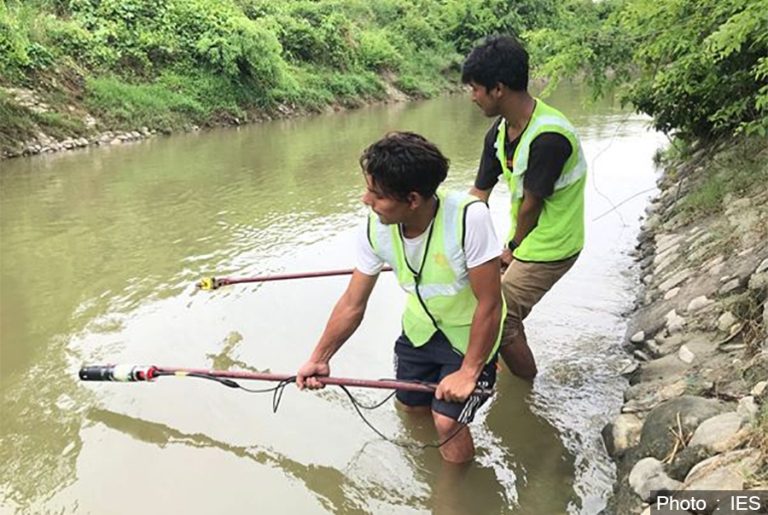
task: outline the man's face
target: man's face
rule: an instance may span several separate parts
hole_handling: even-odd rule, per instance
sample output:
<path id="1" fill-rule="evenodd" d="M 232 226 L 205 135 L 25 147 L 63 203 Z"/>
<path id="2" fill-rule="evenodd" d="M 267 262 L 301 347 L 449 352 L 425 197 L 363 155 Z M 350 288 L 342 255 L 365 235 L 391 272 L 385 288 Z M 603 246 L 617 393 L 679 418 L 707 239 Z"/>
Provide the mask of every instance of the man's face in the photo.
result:
<path id="1" fill-rule="evenodd" d="M 498 106 L 499 86 L 489 89 L 473 81 L 469 81 L 469 86 L 471 89 L 471 99 L 483 112 L 487 117 L 494 117 L 500 115 Z"/>
<path id="2" fill-rule="evenodd" d="M 375 184 L 372 178 L 368 173 L 364 173 L 366 184 L 366 189 L 361 200 L 367 206 L 378 216 L 381 223 L 386 225 L 405 222 L 410 212 L 410 203 L 392 198 L 384 194 L 380 188 Z"/>

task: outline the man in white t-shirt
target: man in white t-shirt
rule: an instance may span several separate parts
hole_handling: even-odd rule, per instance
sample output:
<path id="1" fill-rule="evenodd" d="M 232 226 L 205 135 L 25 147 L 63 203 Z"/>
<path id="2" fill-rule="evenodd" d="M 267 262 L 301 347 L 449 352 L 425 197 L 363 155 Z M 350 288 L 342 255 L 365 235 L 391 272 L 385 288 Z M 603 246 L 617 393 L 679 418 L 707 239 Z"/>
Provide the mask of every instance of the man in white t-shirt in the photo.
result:
<path id="1" fill-rule="evenodd" d="M 397 379 L 439 383 L 435 394 L 397 391 L 397 403 L 409 412 L 431 410 L 441 444 L 440 453 L 447 462 L 461 463 L 472 460 L 475 446 L 467 426 L 487 397 L 474 392 L 477 387 L 490 389 L 495 383 L 497 353 L 505 310 L 500 288 L 499 245 L 486 204 L 465 193 L 444 193 L 436 191 L 447 175 L 449 163 L 436 146 L 417 134 L 395 131 L 367 148 L 360 159 L 366 185 L 363 201 L 372 211 L 358 238 L 357 266 L 346 290 L 335 306 L 325 329 L 310 358 L 297 372 L 297 383 L 300 389 L 322 387 L 315 376 L 330 375 L 329 360 L 361 323 L 371 291 L 385 262 L 392 267 L 400 285 L 409 294 L 402 320 L 403 331 L 395 345 Z"/>

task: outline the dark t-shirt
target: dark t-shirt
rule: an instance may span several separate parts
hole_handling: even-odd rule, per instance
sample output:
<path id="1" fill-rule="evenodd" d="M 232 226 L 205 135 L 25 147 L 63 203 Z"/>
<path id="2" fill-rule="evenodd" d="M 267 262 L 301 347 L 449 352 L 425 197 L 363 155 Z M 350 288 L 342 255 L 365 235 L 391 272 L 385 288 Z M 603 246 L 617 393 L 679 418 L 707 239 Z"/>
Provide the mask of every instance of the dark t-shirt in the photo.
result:
<path id="1" fill-rule="evenodd" d="M 523 183 L 524 188 L 543 198 L 549 197 L 554 191 L 554 186 L 561 174 L 564 166 L 573 151 L 570 142 L 563 135 L 552 132 L 544 132 L 532 140 L 528 162 L 528 167 L 525 173 Z M 502 171 L 501 165 L 496 156 L 495 144 L 501 119 L 500 117 L 486 133 L 483 152 L 481 157 L 479 169 L 475 181 L 475 188 L 482 190 L 490 189 L 497 183 Z M 512 157 L 520 139 L 519 135 L 513 142 L 505 136 L 505 152 L 508 168 L 512 171 Z"/>

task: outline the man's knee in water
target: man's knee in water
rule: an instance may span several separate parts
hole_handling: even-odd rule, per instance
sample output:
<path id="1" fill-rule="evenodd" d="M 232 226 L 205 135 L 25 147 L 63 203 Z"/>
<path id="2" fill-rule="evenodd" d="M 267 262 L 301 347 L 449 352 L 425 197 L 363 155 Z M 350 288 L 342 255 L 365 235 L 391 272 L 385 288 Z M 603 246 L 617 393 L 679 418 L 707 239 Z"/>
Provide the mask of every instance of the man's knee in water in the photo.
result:
<path id="1" fill-rule="evenodd" d="M 461 464 L 469 462 L 473 459 L 475 452 L 474 444 L 472 436 L 468 426 L 442 414 L 433 411 L 433 417 L 439 440 L 442 444 L 439 449 L 442 457 L 446 462 L 454 464 Z"/>

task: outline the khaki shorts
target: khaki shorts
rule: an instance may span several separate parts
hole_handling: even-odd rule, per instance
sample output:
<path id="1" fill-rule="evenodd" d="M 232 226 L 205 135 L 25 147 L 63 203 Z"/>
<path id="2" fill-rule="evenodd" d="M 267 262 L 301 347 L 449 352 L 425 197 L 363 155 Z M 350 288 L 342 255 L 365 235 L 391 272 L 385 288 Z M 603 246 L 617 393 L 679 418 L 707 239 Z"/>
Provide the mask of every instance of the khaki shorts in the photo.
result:
<path id="1" fill-rule="evenodd" d="M 513 259 L 511 263 L 502 277 L 502 290 L 507 306 L 507 315 L 502 334 L 502 345 L 508 344 L 522 330 L 522 321 L 528 316 L 532 309 L 552 287 L 573 265 L 579 256 L 575 256 L 561 261 L 545 263 L 535 262 L 524 262 Z"/>

